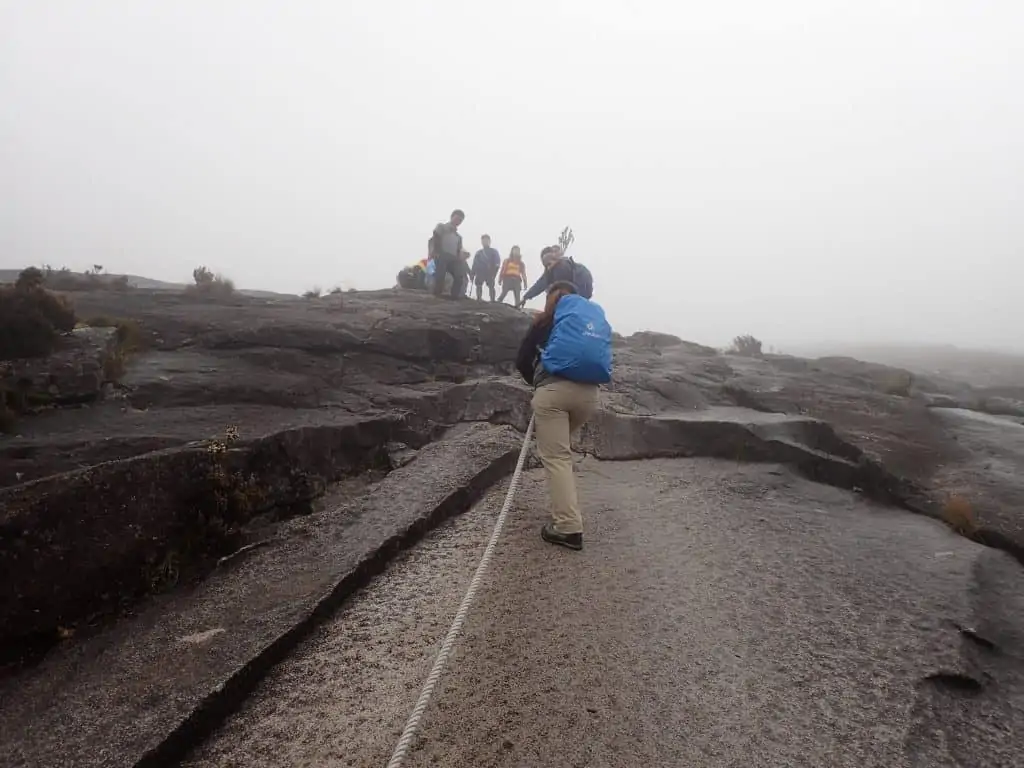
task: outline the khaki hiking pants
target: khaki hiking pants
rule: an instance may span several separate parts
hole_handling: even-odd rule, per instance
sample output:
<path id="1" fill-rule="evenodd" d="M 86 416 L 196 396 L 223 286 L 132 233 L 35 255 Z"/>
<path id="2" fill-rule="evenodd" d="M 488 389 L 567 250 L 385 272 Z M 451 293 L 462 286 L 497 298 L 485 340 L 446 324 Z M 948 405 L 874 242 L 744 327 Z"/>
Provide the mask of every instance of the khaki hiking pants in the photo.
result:
<path id="1" fill-rule="evenodd" d="M 555 530 L 561 533 L 582 533 L 583 525 L 577 497 L 570 444 L 572 434 L 591 418 L 598 406 L 598 386 L 573 382 L 562 379 L 554 379 L 537 388 L 532 399 L 537 443 L 537 452 L 547 474 L 552 507 L 552 518 Z"/>

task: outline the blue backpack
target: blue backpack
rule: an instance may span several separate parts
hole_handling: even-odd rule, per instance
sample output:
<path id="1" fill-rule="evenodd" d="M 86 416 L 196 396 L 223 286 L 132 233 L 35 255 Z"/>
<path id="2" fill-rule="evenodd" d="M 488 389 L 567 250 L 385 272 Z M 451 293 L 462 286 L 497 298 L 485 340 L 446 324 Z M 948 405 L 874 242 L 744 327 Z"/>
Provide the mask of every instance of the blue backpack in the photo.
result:
<path id="1" fill-rule="evenodd" d="M 542 367 L 550 374 L 581 383 L 602 384 L 611 381 L 612 363 L 611 328 L 600 305 L 579 295 L 572 294 L 561 297 L 555 309 L 554 324 L 547 343 L 541 355 Z"/>

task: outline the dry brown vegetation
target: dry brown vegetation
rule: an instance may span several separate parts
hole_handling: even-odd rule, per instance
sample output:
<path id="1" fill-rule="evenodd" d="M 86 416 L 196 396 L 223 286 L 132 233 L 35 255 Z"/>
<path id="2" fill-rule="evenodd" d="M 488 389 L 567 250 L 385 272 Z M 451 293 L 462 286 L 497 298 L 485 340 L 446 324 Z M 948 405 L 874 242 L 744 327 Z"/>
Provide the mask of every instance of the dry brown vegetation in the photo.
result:
<path id="1" fill-rule="evenodd" d="M 942 509 L 942 518 L 955 532 L 968 537 L 973 537 L 977 532 L 979 526 L 972 506 L 968 500 L 962 496 L 954 494 L 949 497 Z"/>
<path id="2" fill-rule="evenodd" d="M 95 328 L 116 328 L 116 343 L 113 349 L 109 351 L 104 359 L 103 368 L 105 381 L 115 383 L 119 382 L 124 373 L 126 364 L 130 356 L 147 347 L 145 336 L 136 322 L 130 319 L 114 318 L 107 316 L 95 316 L 85 321 L 84 325 Z"/>

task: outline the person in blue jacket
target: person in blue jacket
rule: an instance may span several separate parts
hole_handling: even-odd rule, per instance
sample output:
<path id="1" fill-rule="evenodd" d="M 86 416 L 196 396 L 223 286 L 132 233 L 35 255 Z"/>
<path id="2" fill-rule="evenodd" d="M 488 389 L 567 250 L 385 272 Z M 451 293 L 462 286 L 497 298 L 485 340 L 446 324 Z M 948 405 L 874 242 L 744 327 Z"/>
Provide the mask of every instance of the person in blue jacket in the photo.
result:
<path id="1" fill-rule="evenodd" d="M 488 287 L 490 302 L 495 302 L 495 283 L 501 264 L 501 257 L 497 249 L 491 247 L 491 237 L 486 234 L 481 237 L 482 248 L 475 253 L 470 273 L 475 283 L 477 300 L 482 300 L 482 289 L 485 283 Z"/>

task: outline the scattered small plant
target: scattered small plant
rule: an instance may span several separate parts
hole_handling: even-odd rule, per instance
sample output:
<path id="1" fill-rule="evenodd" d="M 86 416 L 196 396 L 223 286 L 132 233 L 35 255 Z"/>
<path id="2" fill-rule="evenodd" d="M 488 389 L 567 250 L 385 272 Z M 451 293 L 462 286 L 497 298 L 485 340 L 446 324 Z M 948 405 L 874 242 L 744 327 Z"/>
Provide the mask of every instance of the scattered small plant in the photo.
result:
<path id="1" fill-rule="evenodd" d="M 729 351 L 733 354 L 748 357 L 762 357 L 762 341 L 750 334 L 736 336 Z"/>
<path id="2" fill-rule="evenodd" d="M 322 288 L 316 286 L 311 289 L 306 291 L 302 294 L 303 298 L 309 299 L 313 299 L 320 298 L 323 294 Z"/>
<path id="3" fill-rule="evenodd" d="M 339 286 L 336 286 L 329 291 L 330 295 L 339 295 L 343 293 L 343 289 Z"/>
<path id="4" fill-rule="evenodd" d="M 973 508 L 969 501 L 962 496 L 953 494 L 949 498 L 942 508 L 942 518 L 953 530 L 962 535 L 968 537 L 974 536 L 978 530 L 978 525 Z"/>

